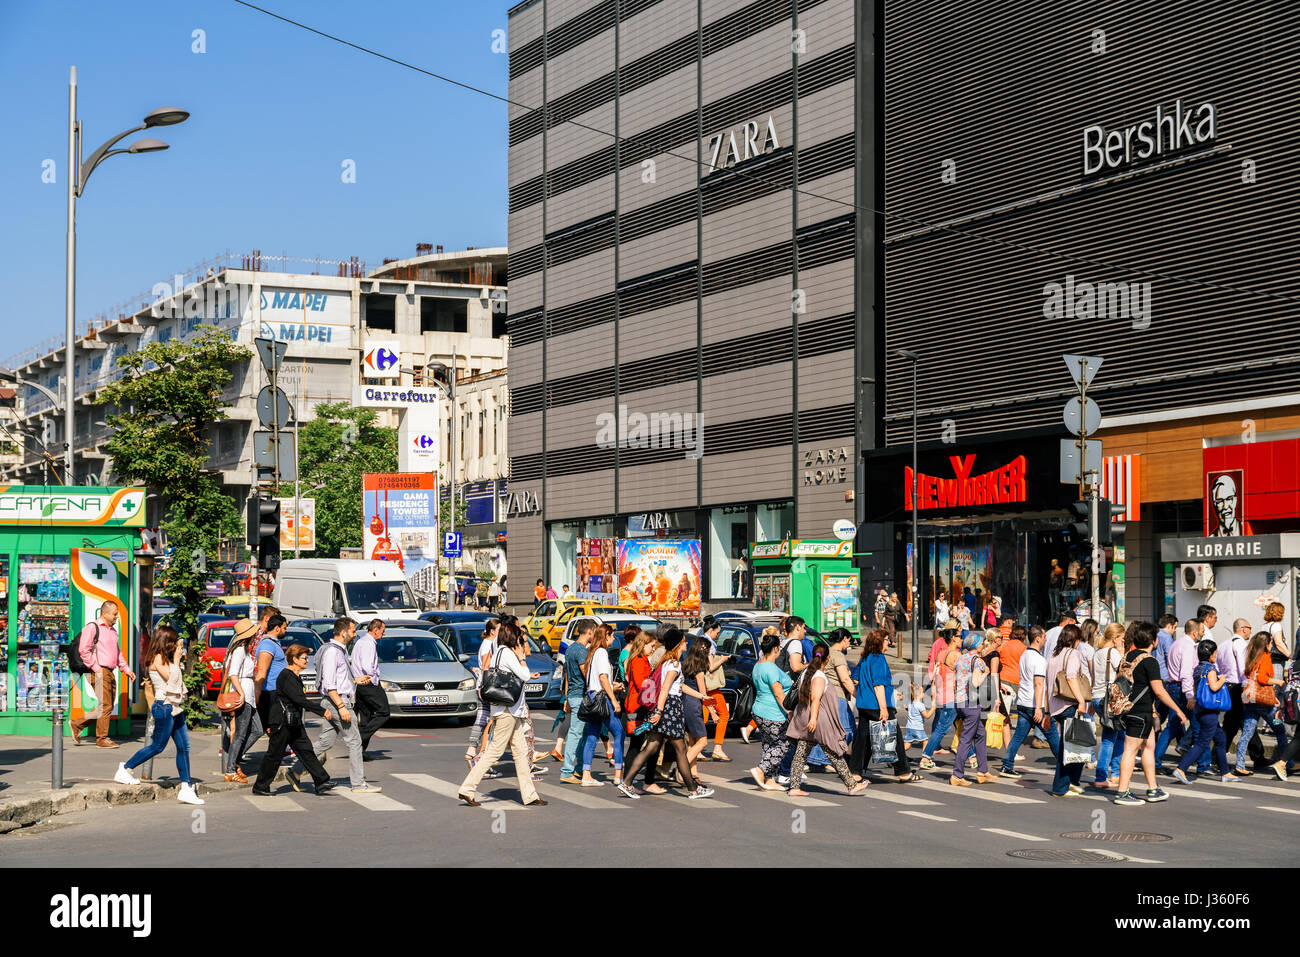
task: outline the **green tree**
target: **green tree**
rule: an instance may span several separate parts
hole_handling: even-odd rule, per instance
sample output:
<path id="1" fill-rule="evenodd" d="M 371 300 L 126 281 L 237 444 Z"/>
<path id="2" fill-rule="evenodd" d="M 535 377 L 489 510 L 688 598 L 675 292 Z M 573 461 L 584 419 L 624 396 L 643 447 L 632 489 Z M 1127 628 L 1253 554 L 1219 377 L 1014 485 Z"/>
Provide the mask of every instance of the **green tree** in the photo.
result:
<path id="1" fill-rule="evenodd" d="M 128 374 L 102 391 L 97 403 L 115 408 L 107 422 L 114 432 L 104 448 L 112 456 L 114 473 L 124 483 L 143 484 L 160 497 L 163 517 L 161 526 L 175 552 L 161 576 L 162 592 L 177 606 L 172 621 L 185 636 L 197 635 L 198 616 L 203 610 L 205 584 L 216 575 L 215 559 L 220 538 L 241 533 L 240 511 L 222 489 L 219 477 L 208 468 L 208 429 L 226 417 L 223 390 L 232 378 L 232 367 L 253 354 L 230 339 L 229 332 L 215 327 L 204 328 L 188 342 L 178 338 L 150 344 L 117 360 Z M 200 693 L 209 669 L 200 659 L 203 648 L 191 640 L 186 678 L 187 694 L 185 705 L 188 725 L 195 726 L 206 712 Z"/>
<path id="2" fill-rule="evenodd" d="M 316 540 L 315 557 L 337 557 L 341 547 L 360 547 L 363 543 L 362 474 L 396 472 L 398 463 L 397 430 L 378 426 L 376 411 L 366 408 L 355 408 L 343 403 L 317 405 L 313 419 L 301 425 L 299 432 L 299 459 L 300 495 L 315 499 Z M 287 483 L 281 487 L 280 497 L 293 497 L 296 485 Z"/>

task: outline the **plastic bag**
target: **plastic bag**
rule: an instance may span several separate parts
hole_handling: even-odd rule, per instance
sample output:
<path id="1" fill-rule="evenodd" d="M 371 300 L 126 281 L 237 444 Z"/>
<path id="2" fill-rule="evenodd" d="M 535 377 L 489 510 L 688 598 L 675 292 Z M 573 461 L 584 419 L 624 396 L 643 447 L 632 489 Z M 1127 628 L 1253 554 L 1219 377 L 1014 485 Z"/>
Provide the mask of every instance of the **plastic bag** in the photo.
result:
<path id="1" fill-rule="evenodd" d="M 985 723 L 986 735 L 986 747 L 1000 749 L 1005 747 L 1004 734 L 1005 719 L 1002 714 L 995 712 L 989 715 Z"/>
<path id="2" fill-rule="evenodd" d="M 896 748 L 898 731 L 897 721 L 892 719 L 884 721 L 871 721 L 869 728 L 871 739 L 871 765 L 893 765 L 897 760 Z"/>

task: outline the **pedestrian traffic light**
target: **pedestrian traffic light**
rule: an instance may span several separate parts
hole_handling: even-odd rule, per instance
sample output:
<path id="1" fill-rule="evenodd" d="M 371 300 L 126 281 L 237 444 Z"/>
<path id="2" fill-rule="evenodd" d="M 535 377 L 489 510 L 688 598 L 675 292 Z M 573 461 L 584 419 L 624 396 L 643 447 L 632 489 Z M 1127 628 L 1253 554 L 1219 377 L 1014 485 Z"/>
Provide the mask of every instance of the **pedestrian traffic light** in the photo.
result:
<path id="1" fill-rule="evenodd" d="M 1112 523 L 1113 506 L 1111 502 L 1103 498 L 1098 501 L 1098 548 L 1112 545 L 1113 541 L 1114 527 Z"/>
<path id="2" fill-rule="evenodd" d="M 281 555 L 280 546 L 280 503 L 278 499 L 258 496 L 257 500 L 258 506 L 258 538 L 259 568 L 264 571 L 274 571 L 279 568 Z"/>
<path id="3" fill-rule="evenodd" d="M 1079 542 L 1091 542 L 1091 524 L 1090 517 L 1091 502 L 1086 500 L 1069 503 L 1071 509 L 1080 520 L 1072 522 L 1070 527 Z"/>

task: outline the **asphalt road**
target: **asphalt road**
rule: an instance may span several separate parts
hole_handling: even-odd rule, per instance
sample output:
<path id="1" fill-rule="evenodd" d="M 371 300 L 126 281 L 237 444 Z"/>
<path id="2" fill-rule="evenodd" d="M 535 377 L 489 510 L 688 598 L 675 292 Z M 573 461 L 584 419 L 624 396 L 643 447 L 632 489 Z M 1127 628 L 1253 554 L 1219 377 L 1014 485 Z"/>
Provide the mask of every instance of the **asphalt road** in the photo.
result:
<path id="1" fill-rule="evenodd" d="M 368 777 L 385 788 L 380 795 L 350 795 L 344 779 L 332 795 L 295 794 L 285 785 L 271 798 L 256 798 L 244 791 L 210 795 L 201 809 L 170 802 L 84 811 L 0 837 L 0 867 L 76 866 L 307 866 L 347 860 L 348 847 L 366 847 L 385 866 L 535 865 L 892 866 L 1051 866 L 1072 862 L 1057 855 L 1090 850 L 1096 857 L 1085 865 L 1097 868 L 1176 866 L 1212 868 L 1240 862 L 1244 850 L 1255 867 L 1294 864 L 1296 815 L 1300 815 L 1300 779 L 1285 784 L 1259 774 L 1240 784 L 1204 782 L 1188 787 L 1166 778 L 1159 780 L 1172 797 L 1164 804 L 1117 808 L 1103 792 L 1064 800 L 1049 796 L 1050 759 L 1044 750 L 1025 750 L 1024 779 L 959 789 L 947 785 L 948 767 L 906 786 L 878 776 L 863 797 L 848 797 L 835 774 L 809 775 L 807 799 L 790 799 L 782 792 L 759 792 L 745 772 L 758 759 L 758 746 L 728 740 L 732 763 L 702 763 L 701 774 L 718 789 L 714 799 L 692 801 L 675 794 L 630 801 L 608 786 L 588 790 L 557 783 L 559 765 L 551 761 L 537 786 L 549 807 L 521 808 L 511 763 L 503 762 L 504 777 L 482 783 L 483 808 L 463 807 L 454 796 L 463 777 L 466 730 L 428 721 L 390 725 L 371 742 L 380 759 L 367 764 Z M 1064 832 L 1161 834 L 1170 839 L 1151 843 L 1066 838 Z M 215 777 L 216 755 L 195 754 L 195 775 Z M 346 778 L 346 754 L 332 754 L 327 769 Z M 154 765 L 160 774 L 175 773 L 169 751 Z M 593 768 L 599 778 L 610 778 L 602 756 Z M 1046 861 L 1008 856 L 1012 852 L 1046 856 Z M 549 729 L 551 713 L 542 712 L 538 730 Z"/>

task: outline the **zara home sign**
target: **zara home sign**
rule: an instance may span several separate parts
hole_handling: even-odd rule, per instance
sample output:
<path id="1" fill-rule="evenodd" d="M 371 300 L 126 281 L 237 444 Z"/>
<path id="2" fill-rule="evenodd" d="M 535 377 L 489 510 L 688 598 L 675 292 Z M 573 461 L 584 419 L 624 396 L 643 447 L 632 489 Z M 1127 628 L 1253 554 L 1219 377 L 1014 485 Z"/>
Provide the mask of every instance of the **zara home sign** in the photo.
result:
<path id="1" fill-rule="evenodd" d="M 709 141 L 710 157 L 710 171 L 729 167 L 780 148 L 773 117 L 770 113 L 764 122 L 753 120 L 746 122 L 743 126 L 715 134 Z"/>
<path id="2" fill-rule="evenodd" d="M 1174 111 L 1166 112 L 1159 104 L 1155 108 L 1154 117 L 1127 127 L 1108 129 L 1101 125 L 1086 126 L 1082 132 L 1083 175 L 1087 177 L 1160 160 L 1215 140 L 1217 116 L 1215 106 L 1208 102 L 1195 107 L 1183 108 L 1181 100 L 1176 100 Z"/>

